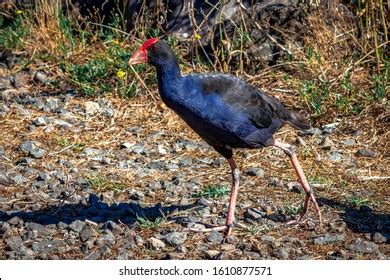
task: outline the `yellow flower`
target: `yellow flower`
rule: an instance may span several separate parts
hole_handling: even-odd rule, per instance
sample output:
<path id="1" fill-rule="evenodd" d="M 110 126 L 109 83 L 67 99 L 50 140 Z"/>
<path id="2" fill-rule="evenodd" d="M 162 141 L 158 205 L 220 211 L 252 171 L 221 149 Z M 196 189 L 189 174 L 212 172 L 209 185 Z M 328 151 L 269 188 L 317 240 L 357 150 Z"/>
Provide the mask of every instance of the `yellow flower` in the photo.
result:
<path id="1" fill-rule="evenodd" d="M 119 40 L 115 39 L 113 41 L 114 46 L 115 45 L 119 45 Z"/>
<path id="2" fill-rule="evenodd" d="M 25 13 L 21 10 L 17 10 L 16 13 L 16 14 L 21 15 L 19 14 Z"/>
<path id="3" fill-rule="evenodd" d="M 198 40 L 202 38 L 201 35 L 200 35 L 196 33 L 194 36 L 194 38 Z"/>
<path id="4" fill-rule="evenodd" d="M 118 70 L 116 74 L 119 79 L 123 79 L 125 77 L 126 73 L 126 72 L 120 69 L 121 70 Z"/>

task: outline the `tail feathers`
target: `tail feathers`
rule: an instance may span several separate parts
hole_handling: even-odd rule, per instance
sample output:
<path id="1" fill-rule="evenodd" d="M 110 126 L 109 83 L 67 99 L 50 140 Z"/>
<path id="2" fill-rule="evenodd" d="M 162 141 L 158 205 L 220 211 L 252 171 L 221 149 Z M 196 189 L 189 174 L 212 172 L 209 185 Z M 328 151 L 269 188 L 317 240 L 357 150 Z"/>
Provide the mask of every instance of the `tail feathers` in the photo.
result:
<path id="1" fill-rule="evenodd" d="M 287 119 L 286 118 L 286 123 L 287 123 L 294 128 L 302 131 L 310 129 L 311 127 L 307 120 L 299 114 L 294 112 L 288 111 L 289 113 L 289 115 Z"/>

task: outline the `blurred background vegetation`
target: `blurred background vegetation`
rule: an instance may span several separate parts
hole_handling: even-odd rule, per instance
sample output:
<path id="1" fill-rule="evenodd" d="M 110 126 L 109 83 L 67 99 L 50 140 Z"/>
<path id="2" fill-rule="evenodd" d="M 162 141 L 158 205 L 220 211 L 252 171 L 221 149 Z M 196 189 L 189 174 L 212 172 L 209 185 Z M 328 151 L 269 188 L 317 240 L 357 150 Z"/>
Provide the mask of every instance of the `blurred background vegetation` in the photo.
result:
<path id="1" fill-rule="evenodd" d="M 0 46 L 2 67 L 0 75 L 12 75 L 19 71 L 28 71 L 43 69 L 53 78 L 43 86 L 51 90 L 76 88 L 79 93 L 91 96 L 106 94 L 128 98 L 136 98 L 138 94 L 149 94 L 154 99 L 156 85 L 154 73 L 148 66 L 142 65 L 129 69 L 127 63 L 132 52 L 146 39 L 152 37 L 163 37 L 173 47 L 179 58 L 184 73 L 195 71 L 201 72 L 220 71 L 242 76 L 252 83 L 278 96 L 288 105 L 301 108 L 309 112 L 314 122 L 329 122 L 336 118 L 360 113 L 370 106 L 377 104 L 387 105 L 389 90 L 389 12 L 390 2 L 381 0 L 330 1 L 294 1 L 294 10 L 287 13 L 287 17 L 295 17 L 293 22 L 288 18 L 282 20 L 289 23 L 299 24 L 292 28 L 282 22 L 273 23 L 272 11 L 282 12 L 279 6 L 267 11 L 268 19 L 261 15 L 250 14 L 250 10 L 239 4 L 236 17 L 228 17 L 216 7 L 217 15 L 213 26 L 205 33 L 203 28 L 207 15 L 200 22 L 196 20 L 194 7 L 190 7 L 188 17 L 192 31 L 184 37 L 168 30 L 165 16 L 167 11 L 163 1 L 151 9 L 143 8 L 129 26 L 128 1 L 111 1 L 111 9 L 102 16 L 102 11 L 90 9 L 87 13 L 69 1 L 51 0 L 39 0 L 29 4 L 16 4 L 12 1 L 2 1 L 0 17 Z M 259 32 L 266 37 L 267 45 L 259 39 Z M 269 50 L 271 59 L 265 59 Z"/>

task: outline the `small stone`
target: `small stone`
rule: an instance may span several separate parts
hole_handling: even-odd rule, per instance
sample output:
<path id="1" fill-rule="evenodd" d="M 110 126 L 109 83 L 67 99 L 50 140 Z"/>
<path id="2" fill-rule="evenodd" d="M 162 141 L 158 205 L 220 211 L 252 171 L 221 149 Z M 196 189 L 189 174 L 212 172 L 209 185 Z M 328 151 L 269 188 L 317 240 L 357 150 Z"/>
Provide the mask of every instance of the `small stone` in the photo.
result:
<path id="1" fill-rule="evenodd" d="M 148 239 L 148 245 L 152 248 L 150 249 L 157 250 L 163 249 L 165 248 L 165 244 L 162 240 L 152 237 Z"/>
<path id="2" fill-rule="evenodd" d="M 212 243 L 218 244 L 222 242 L 223 240 L 223 236 L 220 232 L 216 231 L 213 230 L 209 235 L 207 238 L 208 241 Z"/>
<path id="3" fill-rule="evenodd" d="M 226 243 L 221 245 L 221 250 L 226 251 L 232 251 L 236 249 L 236 246 L 234 244 L 230 244 Z"/>
<path id="4" fill-rule="evenodd" d="M 234 236 L 228 236 L 227 238 L 226 236 L 225 242 L 231 244 L 238 244 L 240 240 L 239 241 L 238 237 Z"/>
<path id="5" fill-rule="evenodd" d="M 99 103 L 91 101 L 87 101 L 85 104 L 85 110 L 86 114 L 91 116 L 97 114 L 101 109 Z"/>
<path id="6" fill-rule="evenodd" d="M 137 245 L 143 245 L 144 244 L 144 240 L 143 240 L 142 236 L 138 235 L 135 236 L 135 241 Z"/>
<path id="7" fill-rule="evenodd" d="M 253 168 L 251 168 L 246 171 L 246 175 L 250 176 L 259 177 L 264 177 L 265 173 L 263 169 L 261 168 L 251 167 Z"/>
<path id="8" fill-rule="evenodd" d="M 358 253 L 379 253 L 379 246 L 376 244 L 372 242 L 365 241 L 358 239 L 352 244 L 348 247 L 351 251 Z"/>
<path id="9" fill-rule="evenodd" d="M 27 72 L 18 72 L 14 77 L 13 83 L 16 88 L 23 87 L 27 85 L 28 85 L 29 82 L 31 77 L 30 76 Z"/>
<path id="10" fill-rule="evenodd" d="M 34 77 L 34 81 L 43 83 L 47 83 L 49 81 L 48 77 L 44 72 L 40 71 L 36 71 Z"/>
<path id="11" fill-rule="evenodd" d="M 377 232 L 373 235 L 373 241 L 376 243 L 383 244 L 381 243 L 386 243 L 390 240 L 389 239 L 390 234 L 384 234 Z"/>
<path id="12" fill-rule="evenodd" d="M 283 181 L 280 179 L 275 177 L 271 177 L 269 180 L 269 185 L 272 186 L 279 187 L 283 187 L 284 185 Z"/>
<path id="13" fill-rule="evenodd" d="M 6 243 L 5 249 L 8 251 L 18 251 L 23 246 L 24 248 L 23 242 L 20 236 L 14 236 L 5 240 L 5 245 Z"/>
<path id="14" fill-rule="evenodd" d="M 327 124 L 322 126 L 321 128 L 323 133 L 326 134 L 330 134 L 334 132 L 334 131 L 337 127 L 338 123 L 330 123 L 332 124 Z"/>
<path id="15" fill-rule="evenodd" d="M 359 156 L 373 158 L 377 157 L 377 153 L 375 151 L 364 149 L 359 149 L 356 153 L 357 156 Z"/>
<path id="16" fill-rule="evenodd" d="M 247 212 L 244 212 L 244 217 L 253 221 L 258 221 L 266 215 L 266 213 L 254 208 L 250 208 L 245 211 Z"/>
<path id="17" fill-rule="evenodd" d="M 342 155 L 338 152 L 337 151 L 333 151 L 329 153 L 329 160 L 334 162 L 339 161 L 342 159 Z"/>
<path id="18" fill-rule="evenodd" d="M 296 181 L 292 181 L 294 182 L 289 182 L 287 183 L 287 187 L 289 191 L 297 193 L 301 193 L 303 192 L 303 188 L 302 188 L 300 183 Z"/>
<path id="19" fill-rule="evenodd" d="M 277 247 L 279 245 L 275 238 L 271 236 L 267 235 L 263 235 L 261 238 L 262 241 L 266 244 L 270 245 L 274 247 Z"/>
<path id="20" fill-rule="evenodd" d="M 353 139 L 343 139 L 345 140 L 341 141 L 342 144 L 348 146 L 352 146 L 356 145 L 356 141 Z"/>
<path id="21" fill-rule="evenodd" d="M 6 76 L 1 76 L 0 79 L 0 90 L 4 90 L 11 87 L 11 81 L 10 77 Z"/>
<path id="22" fill-rule="evenodd" d="M 173 232 L 166 234 L 164 237 L 165 241 L 169 244 L 173 246 L 177 246 L 182 244 L 186 241 L 187 237 L 187 233 L 185 232 Z"/>
<path id="23" fill-rule="evenodd" d="M 221 252 L 217 250 L 207 250 L 206 252 L 205 250 L 205 255 L 207 259 L 213 259 L 217 257 Z"/>
<path id="24" fill-rule="evenodd" d="M 85 224 L 85 222 L 80 220 L 76 220 L 70 224 L 69 227 L 72 231 L 79 233 L 83 228 Z"/>
<path id="25" fill-rule="evenodd" d="M 289 257 L 289 253 L 290 255 L 291 248 L 287 247 L 283 247 L 281 248 L 277 248 L 275 251 L 275 256 L 279 259 L 288 259 Z"/>
<path id="26" fill-rule="evenodd" d="M 332 141 L 327 137 L 325 137 L 320 144 L 322 149 L 327 150 L 332 150 L 334 145 Z"/>
<path id="27" fill-rule="evenodd" d="M 314 244 L 321 245 L 326 245 L 339 242 L 344 241 L 346 237 L 345 236 L 344 234 L 333 235 L 325 234 L 324 236 L 316 237 L 314 240 Z"/>
<path id="28" fill-rule="evenodd" d="M 168 152 L 166 148 L 162 145 L 158 145 L 158 152 L 160 155 L 164 155 L 168 154 Z"/>
<path id="29" fill-rule="evenodd" d="M 168 253 L 166 257 L 166 259 L 173 260 L 184 260 L 185 258 L 185 254 L 181 253 Z"/>
<path id="30" fill-rule="evenodd" d="M 43 157 L 45 155 L 45 151 L 42 149 L 38 147 L 39 143 L 40 142 L 32 141 L 25 141 L 20 145 L 20 149 L 25 152 L 27 153 L 34 158 L 38 159 Z"/>
<path id="31" fill-rule="evenodd" d="M 96 234 L 96 232 L 90 225 L 86 224 L 85 224 L 80 232 L 80 238 L 82 242 L 85 242 L 93 238 Z"/>

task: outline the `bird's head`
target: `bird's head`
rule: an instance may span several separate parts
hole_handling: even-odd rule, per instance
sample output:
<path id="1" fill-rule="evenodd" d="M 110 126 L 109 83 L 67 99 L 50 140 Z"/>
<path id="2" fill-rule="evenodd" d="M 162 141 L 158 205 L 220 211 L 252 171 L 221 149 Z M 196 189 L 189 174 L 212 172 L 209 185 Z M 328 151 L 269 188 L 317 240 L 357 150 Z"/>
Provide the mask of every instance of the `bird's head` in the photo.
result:
<path id="1" fill-rule="evenodd" d="M 166 42 L 162 40 L 156 38 L 152 38 L 145 41 L 141 46 L 131 57 L 128 63 L 129 65 L 133 65 L 137 64 L 146 63 L 156 66 L 162 65 L 167 63 L 171 57 L 175 57 L 172 51 Z"/>

